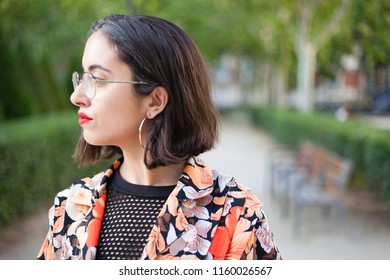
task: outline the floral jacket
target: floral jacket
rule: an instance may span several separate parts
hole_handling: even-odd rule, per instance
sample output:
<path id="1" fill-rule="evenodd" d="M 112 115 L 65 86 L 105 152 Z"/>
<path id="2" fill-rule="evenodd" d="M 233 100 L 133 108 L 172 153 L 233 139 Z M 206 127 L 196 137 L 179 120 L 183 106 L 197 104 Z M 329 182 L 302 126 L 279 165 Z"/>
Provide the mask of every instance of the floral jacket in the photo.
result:
<path id="1" fill-rule="evenodd" d="M 279 251 L 274 242 L 273 234 L 270 230 L 267 219 L 262 209 L 262 202 L 246 187 L 237 183 L 233 178 L 210 170 L 200 158 L 192 157 L 188 161 L 179 181 L 162 208 L 150 233 L 149 238 L 140 258 L 145 260 L 162 259 L 197 259 L 205 260 L 236 259 L 282 259 Z M 86 178 L 76 182 L 69 188 L 58 193 L 55 199 L 54 204 L 49 211 L 49 230 L 37 258 L 42 259 L 95 259 L 104 212 L 107 180 L 120 165 L 122 160 L 115 161 L 109 169 L 90 178 Z"/>

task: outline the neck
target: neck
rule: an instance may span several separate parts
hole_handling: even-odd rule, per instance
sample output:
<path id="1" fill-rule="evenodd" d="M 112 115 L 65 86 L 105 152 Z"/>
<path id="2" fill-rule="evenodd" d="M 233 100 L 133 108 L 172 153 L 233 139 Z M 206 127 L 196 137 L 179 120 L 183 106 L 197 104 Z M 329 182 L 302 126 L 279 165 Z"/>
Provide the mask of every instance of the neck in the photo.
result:
<path id="1" fill-rule="evenodd" d="M 178 164 L 172 164 L 168 166 L 153 168 L 155 169 L 148 169 L 144 163 L 142 153 L 135 157 L 133 152 L 128 154 L 124 153 L 124 160 L 121 166 L 119 171 L 123 179 L 134 184 L 153 186 L 163 186 L 176 185 L 182 173 L 185 166 L 186 162 L 182 162 Z"/>

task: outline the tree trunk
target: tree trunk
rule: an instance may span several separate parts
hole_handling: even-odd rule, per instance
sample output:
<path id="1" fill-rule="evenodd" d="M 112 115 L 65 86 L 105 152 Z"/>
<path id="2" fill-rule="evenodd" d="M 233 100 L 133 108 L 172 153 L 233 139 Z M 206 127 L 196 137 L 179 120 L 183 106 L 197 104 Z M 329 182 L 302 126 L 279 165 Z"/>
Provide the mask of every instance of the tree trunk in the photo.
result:
<path id="1" fill-rule="evenodd" d="M 298 109 L 305 113 L 312 112 L 314 108 L 314 95 L 315 79 L 316 57 L 317 51 L 310 43 L 306 42 L 301 44 L 297 51 L 298 64 L 297 83 L 297 98 L 296 102 Z"/>

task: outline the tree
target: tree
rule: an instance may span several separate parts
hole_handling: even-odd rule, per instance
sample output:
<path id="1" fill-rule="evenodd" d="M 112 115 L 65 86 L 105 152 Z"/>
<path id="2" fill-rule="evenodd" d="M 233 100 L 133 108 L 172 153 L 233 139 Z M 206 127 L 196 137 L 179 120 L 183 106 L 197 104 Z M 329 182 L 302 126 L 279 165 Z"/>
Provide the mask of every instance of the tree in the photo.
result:
<path id="1" fill-rule="evenodd" d="M 294 50 L 297 63 L 296 78 L 298 97 L 297 107 L 304 112 L 311 112 L 314 107 L 314 85 L 316 69 L 316 60 L 318 51 L 336 34 L 341 31 L 341 23 L 345 23 L 351 4 L 351 0 L 289 0 L 269 1 L 261 0 L 255 1 L 251 0 L 238 2 L 228 0 L 187 2 L 181 1 L 156 1 L 137 0 L 137 7 L 150 12 L 170 18 L 174 18 L 174 22 L 181 22 L 193 34 L 202 47 L 208 45 L 207 50 L 214 49 L 221 54 L 233 51 L 250 54 L 263 64 L 271 76 L 263 81 L 270 82 L 273 76 L 277 76 L 277 80 L 282 81 L 292 65 L 291 46 Z M 208 36 L 212 32 L 213 36 Z"/>
<path id="2" fill-rule="evenodd" d="M 351 37 L 354 43 L 360 46 L 363 51 L 362 64 L 363 69 L 366 74 L 369 81 L 367 90 L 372 96 L 382 91 L 390 91 L 390 71 L 389 67 L 390 59 L 390 38 L 388 35 L 390 28 L 390 2 L 385 0 L 371 0 L 373 1 L 355 0 L 351 15 Z"/>
<path id="3" fill-rule="evenodd" d="M 32 113 L 31 103 L 29 103 L 29 97 L 26 93 L 21 90 L 20 86 L 16 82 L 16 78 L 19 74 L 11 58 L 13 57 L 8 45 L 6 42 L 4 33 L 2 29 L 2 21 L 0 17 L 0 65 L 2 65 L 0 73 L 0 120 L 5 119 L 11 118 L 14 116 L 27 116 Z"/>
<path id="4" fill-rule="evenodd" d="M 55 1 L 51 0 L 25 0 L 21 1 L 13 0 L 0 0 L 0 12 L 2 41 L 3 47 L 8 52 L 0 52 L 1 69 L 4 75 L 3 69 L 12 70 L 16 75 L 8 75 L 7 84 L 16 86 L 2 92 L 0 108 L 7 108 L 3 113 L 4 118 L 15 118 L 37 113 L 65 110 L 70 109 L 69 95 L 72 91 L 70 77 L 71 71 L 78 70 L 81 66 L 81 58 L 86 34 L 92 22 L 99 18 L 104 17 L 114 12 L 127 13 L 127 1 L 94 1 L 82 0 L 78 1 L 66 0 Z"/>
<path id="5" fill-rule="evenodd" d="M 283 28 L 275 18 L 274 10 L 277 5 L 275 1 L 257 0 L 236 1 L 228 0 L 210 1 L 206 0 L 190 1 L 172 1 L 134 0 L 137 12 L 155 15 L 169 19 L 181 26 L 195 41 L 209 62 L 216 62 L 222 55 L 232 55 L 245 61 L 250 61 L 253 66 L 252 73 L 254 82 L 253 87 L 256 95 L 262 95 L 263 99 L 270 103 L 285 104 L 287 92 L 287 85 L 289 70 L 292 64 L 291 44 L 288 40 Z"/>
<path id="6" fill-rule="evenodd" d="M 338 32 L 342 21 L 348 14 L 351 5 L 351 0 L 287 0 L 278 12 L 280 16 L 279 19 L 285 27 L 293 43 L 297 61 L 297 107 L 303 112 L 311 112 L 314 108 L 314 101 L 313 96 L 314 92 L 316 67 L 316 57 L 319 50 L 330 40 L 333 35 Z"/>
<path id="7" fill-rule="evenodd" d="M 70 107 L 68 98 L 71 91 L 70 72 L 79 68 L 86 31 L 91 23 L 98 18 L 114 13 L 132 13 L 156 15 L 175 22 L 189 33 L 199 47 L 209 63 L 215 63 L 223 54 L 230 54 L 252 62 L 254 79 L 258 85 L 265 85 L 262 93 L 272 105 L 283 105 L 288 90 L 296 86 L 300 97 L 298 105 L 303 112 L 313 111 L 314 76 L 318 69 L 332 71 L 338 66 L 337 56 L 357 42 L 363 47 L 365 65 L 382 65 L 387 64 L 390 46 L 390 37 L 386 35 L 390 26 L 390 2 L 386 0 L 279 0 L 275 1 L 263 0 L 247 0 L 243 1 L 225 0 L 212 1 L 206 0 L 189 1 L 167 0 L 78 1 L 66 0 L 55 1 L 49 0 L 24 0 L 0 0 L 0 10 L 2 22 L 3 36 L 9 54 L 17 54 L 10 60 L 16 73 L 14 85 L 23 85 L 23 98 L 30 95 L 30 112 L 42 112 Z M 0 61 L 6 61 L 5 52 L 0 52 Z M 13 104 L 0 104 L 4 108 Z"/>

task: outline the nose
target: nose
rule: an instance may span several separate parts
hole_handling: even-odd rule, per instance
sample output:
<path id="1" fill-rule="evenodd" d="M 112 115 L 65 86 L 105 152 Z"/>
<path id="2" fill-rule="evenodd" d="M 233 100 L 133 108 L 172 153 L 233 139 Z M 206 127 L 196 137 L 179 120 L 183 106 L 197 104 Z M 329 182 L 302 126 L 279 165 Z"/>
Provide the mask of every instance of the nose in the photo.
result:
<path id="1" fill-rule="evenodd" d="M 70 101 L 76 106 L 81 107 L 86 107 L 90 106 L 90 100 L 85 93 L 85 91 L 81 83 L 75 89 L 71 95 L 70 97 Z"/>

